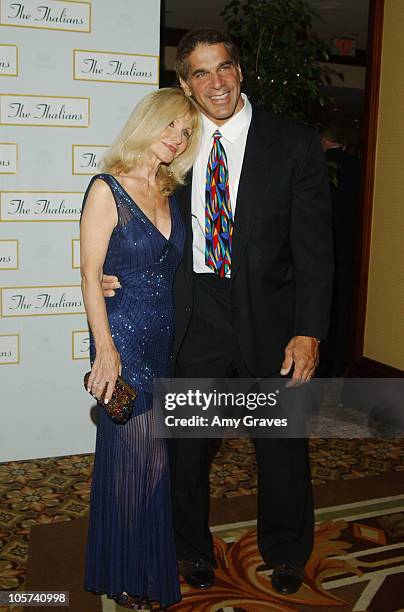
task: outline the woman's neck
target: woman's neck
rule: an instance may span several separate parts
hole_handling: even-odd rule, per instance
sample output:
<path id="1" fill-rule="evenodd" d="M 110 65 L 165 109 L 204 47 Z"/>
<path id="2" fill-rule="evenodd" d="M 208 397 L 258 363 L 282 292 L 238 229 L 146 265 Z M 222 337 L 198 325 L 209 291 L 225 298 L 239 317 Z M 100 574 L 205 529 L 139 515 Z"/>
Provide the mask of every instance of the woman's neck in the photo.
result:
<path id="1" fill-rule="evenodd" d="M 146 157 L 134 165 L 125 175 L 120 175 L 130 178 L 139 179 L 145 181 L 150 185 L 154 185 L 156 182 L 156 176 L 161 162 L 155 155 L 151 155 Z"/>

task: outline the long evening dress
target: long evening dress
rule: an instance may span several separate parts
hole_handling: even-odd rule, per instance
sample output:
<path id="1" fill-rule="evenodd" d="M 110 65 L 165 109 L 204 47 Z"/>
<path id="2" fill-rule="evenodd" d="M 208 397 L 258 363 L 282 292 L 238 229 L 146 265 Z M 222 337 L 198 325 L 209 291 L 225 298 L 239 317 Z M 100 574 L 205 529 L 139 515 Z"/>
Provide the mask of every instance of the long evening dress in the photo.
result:
<path id="1" fill-rule="evenodd" d="M 115 297 L 105 299 L 112 337 L 122 362 L 122 376 L 138 393 L 131 418 L 125 425 L 116 424 L 107 415 L 102 406 L 98 406 L 96 450 L 91 495 L 85 578 L 85 589 L 115 597 L 123 593 L 159 602 L 163 608 L 180 600 L 179 582 L 172 523 L 168 460 L 165 440 L 153 437 L 152 398 L 153 377 L 170 377 L 170 358 L 174 331 L 173 278 L 181 258 L 184 242 L 184 226 L 174 199 L 170 197 L 171 233 L 168 240 L 163 236 L 114 177 L 108 173 L 94 176 L 84 197 L 84 206 L 89 188 L 96 178 L 104 180 L 111 189 L 117 206 L 118 223 L 111 236 L 104 267 L 104 273 L 118 276 L 122 288 L 116 291 Z M 90 357 L 93 362 L 95 355 L 94 342 L 90 337 Z"/>

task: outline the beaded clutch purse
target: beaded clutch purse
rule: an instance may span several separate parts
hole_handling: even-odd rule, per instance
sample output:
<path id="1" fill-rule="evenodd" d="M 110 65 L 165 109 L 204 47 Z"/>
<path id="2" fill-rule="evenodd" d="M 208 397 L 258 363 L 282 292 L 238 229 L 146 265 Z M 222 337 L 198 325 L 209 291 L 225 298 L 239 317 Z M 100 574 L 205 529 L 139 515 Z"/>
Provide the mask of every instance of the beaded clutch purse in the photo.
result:
<path id="1" fill-rule="evenodd" d="M 133 405 L 138 393 L 127 383 L 123 380 L 122 376 L 118 376 L 112 396 L 108 404 L 104 404 L 105 389 L 98 403 L 102 405 L 110 418 L 115 422 L 121 424 L 125 424 L 131 416 Z M 84 385 L 87 391 L 87 383 L 91 372 L 87 372 L 84 377 Z"/>

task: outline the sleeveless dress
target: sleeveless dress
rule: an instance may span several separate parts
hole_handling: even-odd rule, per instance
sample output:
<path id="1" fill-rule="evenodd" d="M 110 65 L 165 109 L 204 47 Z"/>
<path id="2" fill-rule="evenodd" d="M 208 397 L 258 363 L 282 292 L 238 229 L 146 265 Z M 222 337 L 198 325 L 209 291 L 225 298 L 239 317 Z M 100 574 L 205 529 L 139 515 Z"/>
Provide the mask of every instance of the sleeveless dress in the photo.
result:
<path id="1" fill-rule="evenodd" d="M 98 406 L 96 449 L 91 494 L 85 577 L 85 589 L 97 593 L 117 597 L 123 593 L 159 602 L 163 608 L 181 600 L 172 522 L 168 458 L 165 440 L 153 437 L 152 399 L 153 377 L 170 377 L 170 361 L 174 329 L 173 278 L 182 255 L 185 234 L 181 216 L 174 199 L 170 197 L 171 233 L 168 241 L 147 217 L 115 178 L 108 174 L 99 174 L 92 178 L 84 198 L 83 208 L 92 182 L 97 178 L 106 182 L 111 189 L 117 206 L 118 222 L 111 236 L 104 266 L 104 273 L 118 276 L 122 288 L 117 290 L 115 297 L 105 299 L 112 337 L 122 361 L 122 376 L 138 393 L 130 420 L 124 425 L 114 423 L 107 415 L 102 406 Z M 94 341 L 90 335 L 90 357 L 92 363 L 95 357 Z"/>

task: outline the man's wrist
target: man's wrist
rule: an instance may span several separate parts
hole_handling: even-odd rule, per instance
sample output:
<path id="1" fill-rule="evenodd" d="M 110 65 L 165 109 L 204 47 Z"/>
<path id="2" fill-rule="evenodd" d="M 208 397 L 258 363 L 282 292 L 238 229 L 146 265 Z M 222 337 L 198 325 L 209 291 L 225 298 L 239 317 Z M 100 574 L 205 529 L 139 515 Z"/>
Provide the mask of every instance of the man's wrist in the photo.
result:
<path id="1" fill-rule="evenodd" d="M 301 334 L 302 335 L 298 334 L 294 337 L 296 338 L 300 337 L 301 338 L 306 338 L 315 340 L 317 343 L 318 344 L 319 344 L 321 340 L 318 337 L 309 335 Z"/>

